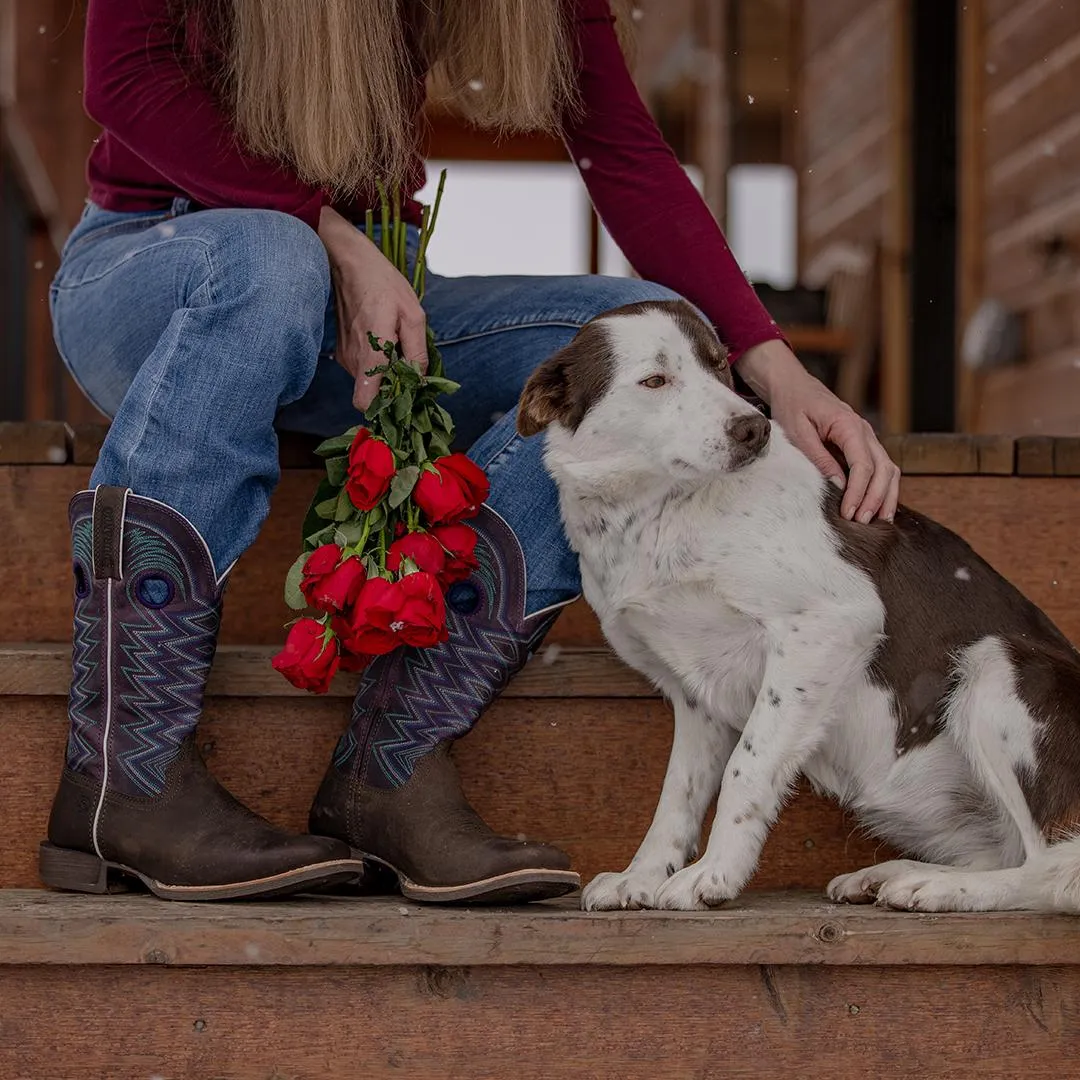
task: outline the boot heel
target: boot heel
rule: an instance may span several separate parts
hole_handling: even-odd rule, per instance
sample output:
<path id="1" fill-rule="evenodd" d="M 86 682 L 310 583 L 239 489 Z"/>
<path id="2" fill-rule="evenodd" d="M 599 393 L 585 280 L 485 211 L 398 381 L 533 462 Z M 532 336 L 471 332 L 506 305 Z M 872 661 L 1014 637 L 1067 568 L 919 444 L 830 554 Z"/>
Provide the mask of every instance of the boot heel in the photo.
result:
<path id="1" fill-rule="evenodd" d="M 39 848 L 39 876 L 46 886 L 57 889 L 100 894 L 109 892 L 107 864 L 96 855 L 59 847 L 44 841 Z"/>

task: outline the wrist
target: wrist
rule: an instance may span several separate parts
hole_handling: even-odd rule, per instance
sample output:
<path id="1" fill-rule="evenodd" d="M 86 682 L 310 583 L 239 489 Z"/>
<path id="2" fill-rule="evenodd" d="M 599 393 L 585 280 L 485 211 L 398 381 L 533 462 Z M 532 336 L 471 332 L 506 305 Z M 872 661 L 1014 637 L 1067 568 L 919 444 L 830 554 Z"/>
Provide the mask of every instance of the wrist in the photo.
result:
<path id="1" fill-rule="evenodd" d="M 753 391 L 767 402 L 771 402 L 779 388 L 801 377 L 808 377 L 806 370 L 784 341 L 777 339 L 771 339 L 749 348 L 736 363 L 736 371 Z"/>

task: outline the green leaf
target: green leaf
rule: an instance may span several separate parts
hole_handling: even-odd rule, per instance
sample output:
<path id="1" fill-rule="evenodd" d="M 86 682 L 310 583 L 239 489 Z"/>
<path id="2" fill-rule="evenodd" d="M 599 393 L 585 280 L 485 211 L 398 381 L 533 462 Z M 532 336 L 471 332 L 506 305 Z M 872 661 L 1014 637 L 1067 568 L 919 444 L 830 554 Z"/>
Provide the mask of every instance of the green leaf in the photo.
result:
<path id="1" fill-rule="evenodd" d="M 338 492 L 331 497 L 319 503 L 314 509 L 317 516 L 322 519 L 331 521 L 334 517 L 336 508 L 341 492 Z"/>
<path id="2" fill-rule="evenodd" d="M 347 489 L 344 488 L 339 492 L 333 514 L 333 518 L 335 522 L 346 522 L 355 512 L 355 508 L 349 496 Z"/>
<path id="3" fill-rule="evenodd" d="M 284 590 L 284 598 L 287 605 L 294 610 L 302 610 L 306 608 L 307 604 L 300 587 L 303 568 L 310 554 L 309 552 L 303 552 L 293 563 L 286 576 Z"/>
<path id="4" fill-rule="evenodd" d="M 369 577 L 373 577 L 379 575 L 379 566 L 377 561 L 372 555 L 366 555 L 362 561 L 366 572 Z"/>
<path id="5" fill-rule="evenodd" d="M 344 484 L 347 476 L 349 459 L 347 455 L 329 458 L 325 461 L 327 476 L 330 483 L 337 487 L 339 487 Z"/>
<path id="6" fill-rule="evenodd" d="M 379 416 L 378 421 L 382 434 L 392 449 L 397 449 L 400 445 L 400 431 L 387 411 Z"/>
<path id="7" fill-rule="evenodd" d="M 430 457 L 435 458 L 446 456 L 451 452 L 446 438 L 438 432 L 433 432 L 429 439 L 429 453 Z"/>
<path id="8" fill-rule="evenodd" d="M 425 378 L 426 385 L 432 387 L 441 393 L 452 394 L 459 390 L 461 384 L 439 376 L 430 375 Z"/>
<path id="9" fill-rule="evenodd" d="M 418 480 L 420 469 L 416 466 L 409 466 L 398 471 L 391 484 L 388 502 L 391 509 L 395 509 L 406 501 L 409 497 Z"/>
<path id="10" fill-rule="evenodd" d="M 414 433 L 429 434 L 432 430 L 431 412 L 430 407 L 421 403 L 418 407 L 414 408 L 414 412 L 412 420 L 412 425 Z"/>
<path id="11" fill-rule="evenodd" d="M 424 378 L 416 368 L 404 361 L 400 361 L 395 364 L 395 372 L 404 384 L 409 388 L 413 390 L 420 388 L 423 384 Z"/>
<path id="12" fill-rule="evenodd" d="M 375 399 L 365 412 L 365 417 L 370 423 L 376 419 L 380 414 L 392 405 L 395 399 L 391 393 L 389 386 L 384 383 Z"/>
<path id="13" fill-rule="evenodd" d="M 354 520 L 350 520 L 337 526 L 335 533 L 335 542 L 344 547 L 356 544 L 359 540 L 363 533 L 364 526 L 362 521 Z"/>
<path id="14" fill-rule="evenodd" d="M 307 547 L 309 552 L 326 543 L 332 542 L 336 531 L 336 525 L 330 524 L 306 536 L 304 542 Z"/>
<path id="15" fill-rule="evenodd" d="M 451 414 L 442 406 L 437 404 L 433 406 L 434 410 L 434 422 L 448 435 L 452 435 L 454 431 L 454 423 Z"/>
<path id="16" fill-rule="evenodd" d="M 397 397 L 394 401 L 393 410 L 394 419 L 399 422 L 404 423 L 411 415 L 413 408 L 413 392 L 409 389 L 404 389 Z"/>
<path id="17" fill-rule="evenodd" d="M 414 455 L 418 464 L 423 463 L 427 457 L 423 434 L 419 430 L 414 427 L 411 434 Z"/>
<path id="18" fill-rule="evenodd" d="M 370 534 L 374 534 L 385 525 L 387 518 L 387 514 L 385 506 L 381 504 L 367 514 L 367 519 L 369 523 Z"/>
<path id="19" fill-rule="evenodd" d="M 348 450 L 356 434 L 360 429 L 360 425 L 356 425 L 344 433 L 324 441 L 313 452 L 322 457 L 330 457 L 338 454 L 343 450 Z"/>

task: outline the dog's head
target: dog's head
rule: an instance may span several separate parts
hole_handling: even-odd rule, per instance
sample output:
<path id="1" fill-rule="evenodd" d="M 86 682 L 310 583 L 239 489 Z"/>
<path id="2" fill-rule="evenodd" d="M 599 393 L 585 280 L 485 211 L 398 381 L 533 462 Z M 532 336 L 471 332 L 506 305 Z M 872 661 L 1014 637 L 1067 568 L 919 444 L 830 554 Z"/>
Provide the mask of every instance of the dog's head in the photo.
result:
<path id="1" fill-rule="evenodd" d="M 559 431 L 559 444 L 572 455 L 597 464 L 607 459 L 619 471 L 667 475 L 683 481 L 741 468 L 767 452 L 771 427 L 764 416 L 735 393 L 726 352 L 710 328 L 687 302 L 679 301 L 647 301 L 621 307 L 589 321 L 565 348 L 541 365 L 528 380 L 519 402 L 517 424 L 522 435 L 532 435 L 550 426 Z"/>

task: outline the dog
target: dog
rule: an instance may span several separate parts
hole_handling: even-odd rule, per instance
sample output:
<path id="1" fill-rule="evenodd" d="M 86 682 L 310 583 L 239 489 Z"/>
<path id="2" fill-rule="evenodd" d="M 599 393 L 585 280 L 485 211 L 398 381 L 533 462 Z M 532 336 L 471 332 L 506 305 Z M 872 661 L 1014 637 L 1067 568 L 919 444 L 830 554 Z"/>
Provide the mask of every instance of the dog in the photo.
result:
<path id="1" fill-rule="evenodd" d="M 753 874 L 766 837 L 799 774 L 853 812 L 863 827 L 910 856 L 838 876 L 826 886 L 830 899 L 917 911 L 1038 910 L 1080 913 L 1080 656 L 1051 621 L 948 529 L 902 506 L 890 523 L 855 524 L 840 516 L 840 494 L 768 418 L 735 392 L 725 348 L 688 303 L 664 301 L 626 305 L 592 321 L 530 376 L 519 401 L 517 425 L 522 436 L 546 431 L 545 463 L 558 486 L 566 532 L 580 559 L 584 594 L 620 659 L 650 679 L 674 707 L 674 741 L 652 825 L 627 870 L 597 875 L 581 894 L 584 909 L 708 909 L 737 897 Z M 716 800 L 716 815 L 704 852 L 697 851 L 706 809 Z"/>

